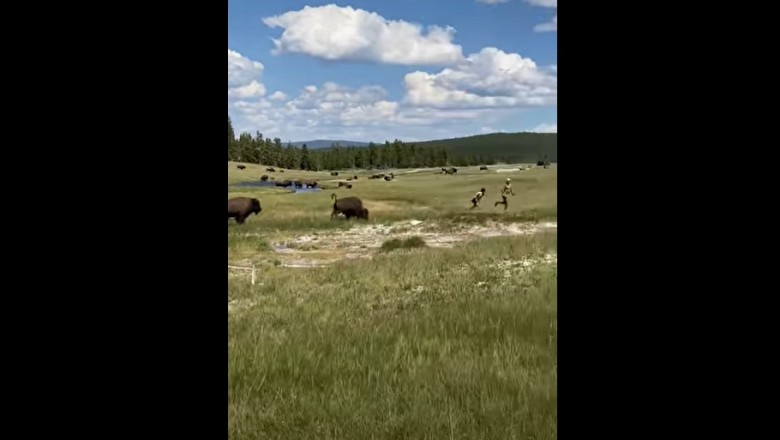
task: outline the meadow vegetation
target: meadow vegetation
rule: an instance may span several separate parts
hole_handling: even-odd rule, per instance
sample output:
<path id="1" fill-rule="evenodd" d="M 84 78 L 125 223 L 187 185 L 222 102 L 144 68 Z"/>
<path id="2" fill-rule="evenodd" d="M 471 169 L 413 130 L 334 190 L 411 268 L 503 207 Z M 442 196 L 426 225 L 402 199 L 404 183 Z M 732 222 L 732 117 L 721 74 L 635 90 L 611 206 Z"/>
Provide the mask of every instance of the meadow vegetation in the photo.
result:
<path id="1" fill-rule="evenodd" d="M 228 162 L 228 197 L 247 196 L 259 198 L 263 209 L 259 216 L 251 216 L 243 226 L 228 221 L 228 259 L 230 264 L 254 264 L 258 269 L 258 284 L 251 285 L 245 273 L 228 273 L 228 431 L 230 439 L 369 439 L 374 438 L 557 439 L 557 234 L 553 231 L 525 235 L 472 239 L 450 247 L 434 247 L 419 231 L 446 231 L 497 223 L 556 221 L 557 217 L 557 167 L 498 173 L 496 166 L 482 172 L 477 167 L 461 168 L 456 175 L 434 174 L 436 170 L 394 169 L 395 181 L 369 180 L 370 171 L 342 171 L 335 178 L 326 172 L 288 170 L 268 174 L 266 166 L 248 163 L 243 171 Z M 353 228 L 367 228 L 367 235 L 378 235 L 376 248 L 358 248 L 367 258 L 337 260 L 324 267 L 292 268 L 280 264 L 284 252 L 326 252 L 337 236 L 348 245 L 351 235 L 339 235 Z M 370 211 L 370 221 L 331 219 L 331 194 L 359 196 Z M 235 186 L 242 182 L 257 181 L 263 173 L 280 180 L 313 179 L 326 187 L 323 191 L 294 193 L 290 189 Z M 511 177 L 514 193 L 507 211 L 493 205 L 506 178 Z M 407 237 L 383 236 L 381 226 L 416 220 Z M 470 199 L 481 186 L 488 189 L 480 207 L 470 211 Z M 337 182 L 358 175 L 352 189 L 336 188 Z"/>

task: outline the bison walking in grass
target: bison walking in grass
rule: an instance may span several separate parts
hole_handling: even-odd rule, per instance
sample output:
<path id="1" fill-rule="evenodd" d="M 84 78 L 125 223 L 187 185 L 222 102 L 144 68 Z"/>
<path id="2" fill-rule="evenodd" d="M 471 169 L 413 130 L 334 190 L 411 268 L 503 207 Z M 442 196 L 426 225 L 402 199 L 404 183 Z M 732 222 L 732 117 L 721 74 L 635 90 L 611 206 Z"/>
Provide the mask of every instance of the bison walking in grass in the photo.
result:
<path id="1" fill-rule="evenodd" d="M 346 218 L 348 220 L 354 217 L 360 218 L 368 221 L 369 209 L 364 208 L 361 199 L 353 196 L 340 199 L 339 200 L 334 192 L 331 197 L 334 201 L 331 219 L 339 214 L 343 214 Z"/>
<path id="2" fill-rule="evenodd" d="M 252 214 L 258 215 L 262 210 L 259 200 L 255 198 L 243 197 L 228 199 L 228 219 L 234 218 L 238 224 L 243 224 L 247 218 Z"/>

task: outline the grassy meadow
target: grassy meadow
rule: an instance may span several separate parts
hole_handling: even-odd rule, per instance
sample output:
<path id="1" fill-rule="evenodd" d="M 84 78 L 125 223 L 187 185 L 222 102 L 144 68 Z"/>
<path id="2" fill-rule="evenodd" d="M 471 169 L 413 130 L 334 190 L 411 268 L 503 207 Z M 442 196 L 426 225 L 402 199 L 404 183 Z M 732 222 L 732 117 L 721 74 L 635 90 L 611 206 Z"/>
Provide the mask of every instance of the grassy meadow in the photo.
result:
<path id="1" fill-rule="evenodd" d="M 228 402 L 228 431 L 230 439 L 556 439 L 557 431 L 557 266 L 549 258 L 557 253 L 557 235 L 554 231 L 522 236 L 483 238 L 447 248 L 428 247 L 421 239 L 390 240 L 369 259 L 339 261 L 327 267 L 297 268 L 278 266 L 273 244 L 288 237 L 315 234 L 327 243 L 333 233 L 367 222 L 330 219 L 332 193 L 359 196 L 370 211 L 370 226 L 414 219 L 445 229 L 450 225 L 547 221 L 557 218 L 557 167 L 514 172 L 478 171 L 478 167 L 460 168 L 457 175 L 436 175 L 431 171 L 394 170 L 396 181 L 368 180 L 369 172 L 342 172 L 335 178 L 327 172 L 265 172 L 265 166 L 247 164 L 245 171 L 228 162 L 228 196 L 258 197 L 264 210 L 241 225 L 228 221 L 228 262 L 251 261 L 259 267 L 258 284 L 251 286 L 246 276 L 229 276 Z M 230 187 L 236 182 L 257 180 L 265 173 L 278 179 L 314 179 L 327 188 L 320 192 L 294 194 L 282 188 Z M 514 193 L 508 210 L 492 206 L 506 177 L 511 177 Z M 482 186 L 488 190 L 480 208 L 469 210 L 471 197 Z M 357 174 L 353 189 L 335 188 L 335 182 Z"/>

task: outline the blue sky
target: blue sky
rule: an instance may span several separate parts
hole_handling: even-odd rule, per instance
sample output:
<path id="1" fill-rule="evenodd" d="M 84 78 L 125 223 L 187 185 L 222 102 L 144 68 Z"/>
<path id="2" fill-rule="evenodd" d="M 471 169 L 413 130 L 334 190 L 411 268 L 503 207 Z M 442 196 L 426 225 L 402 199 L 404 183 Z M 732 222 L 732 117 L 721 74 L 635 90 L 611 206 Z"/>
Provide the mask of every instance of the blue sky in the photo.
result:
<path id="1" fill-rule="evenodd" d="M 284 142 L 318 139 L 339 139 L 382 142 L 389 140 L 419 141 L 492 132 L 557 131 L 557 0 L 357 0 L 331 1 L 275 0 L 228 0 L 228 110 L 237 132 L 260 132 L 266 137 L 280 137 Z"/>

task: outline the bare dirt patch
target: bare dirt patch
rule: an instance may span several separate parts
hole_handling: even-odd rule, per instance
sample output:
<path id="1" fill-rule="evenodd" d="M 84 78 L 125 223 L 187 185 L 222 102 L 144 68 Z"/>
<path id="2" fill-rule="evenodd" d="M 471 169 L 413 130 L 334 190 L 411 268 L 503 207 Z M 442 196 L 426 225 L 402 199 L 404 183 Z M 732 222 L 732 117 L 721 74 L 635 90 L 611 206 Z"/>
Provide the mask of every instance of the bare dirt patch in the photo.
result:
<path id="1" fill-rule="evenodd" d="M 557 222 L 507 224 L 494 222 L 484 225 L 454 226 L 443 232 L 438 224 L 417 220 L 408 220 L 386 225 L 357 225 L 347 230 L 330 232 L 326 235 L 303 235 L 291 237 L 273 244 L 273 248 L 279 257 L 283 266 L 303 268 L 325 266 L 340 260 L 351 259 L 372 258 L 384 242 L 395 238 L 404 239 L 414 236 L 420 236 L 429 247 L 448 248 L 460 243 L 481 238 L 504 236 L 528 235 L 557 228 Z"/>

